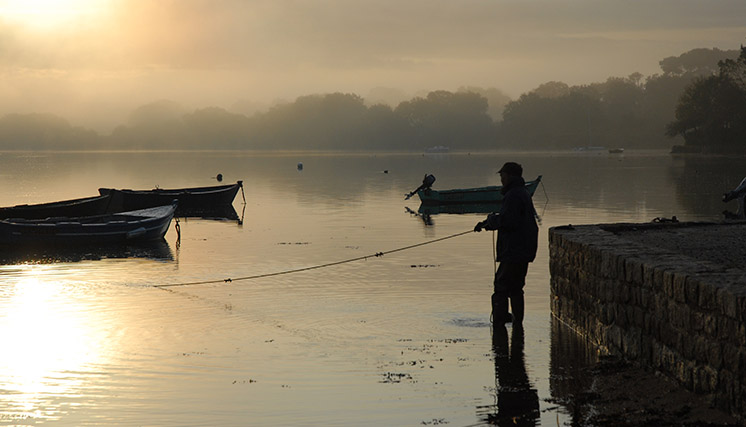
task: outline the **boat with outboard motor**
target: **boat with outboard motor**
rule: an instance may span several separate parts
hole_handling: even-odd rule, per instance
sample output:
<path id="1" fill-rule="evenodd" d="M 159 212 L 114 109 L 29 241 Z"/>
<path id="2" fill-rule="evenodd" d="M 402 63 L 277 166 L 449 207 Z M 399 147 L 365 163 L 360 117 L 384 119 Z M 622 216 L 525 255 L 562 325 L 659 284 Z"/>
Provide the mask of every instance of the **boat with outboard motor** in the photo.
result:
<path id="1" fill-rule="evenodd" d="M 430 187 L 436 179 L 431 175 L 426 175 L 422 185 L 412 192 L 408 194 L 408 198 L 415 194 L 419 195 L 422 204 L 429 205 L 468 204 L 498 204 L 502 202 L 503 196 L 501 192 L 502 186 L 490 186 L 470 188 L 443 190 L 435 190 Z M 526 182 L 526 187 L 532 197 L 543 177 L 540 175 L 534 180 Z"/>

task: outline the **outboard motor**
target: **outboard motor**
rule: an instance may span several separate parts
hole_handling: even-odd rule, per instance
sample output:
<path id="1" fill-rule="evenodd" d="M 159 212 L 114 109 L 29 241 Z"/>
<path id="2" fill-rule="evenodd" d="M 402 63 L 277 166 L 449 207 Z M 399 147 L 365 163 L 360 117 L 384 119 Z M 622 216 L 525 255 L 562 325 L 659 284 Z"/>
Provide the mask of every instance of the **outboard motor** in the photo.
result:
<path id="1" fill-rule="evenodd" d="M 746 177 L 741 182 L 735 189 L 728 192 L 723 195 L 723 202 L 728 202 L 735 199 L 738 199 L 738 209 L 735 215 L 736 217 L 741 219 L 746 218 Z"/>
<path id="2" fill-rule="evenodd" d="M 434 175 L 430 174 L 425 174 L 422 184 L 419 189 L 429 189 L 435 181 L 436 179 Z"/>
<path id="3" fill-rule="evenodd" d="M 417 188 L 411 192 L 406 195 L 405 200 L 407 200 L 410 198 L 419 191 L 431 188 L 436 179 L 434 175 L 430 174 L 425 174 L 421 185 Z"/>

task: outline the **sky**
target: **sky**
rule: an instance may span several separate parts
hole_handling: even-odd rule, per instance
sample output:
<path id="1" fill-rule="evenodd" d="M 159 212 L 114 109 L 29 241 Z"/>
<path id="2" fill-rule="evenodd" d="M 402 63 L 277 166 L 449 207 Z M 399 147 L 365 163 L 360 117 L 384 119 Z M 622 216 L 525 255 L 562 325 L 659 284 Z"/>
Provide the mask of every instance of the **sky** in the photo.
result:
<path id="1" fill-rule="evenodd" d="M 393 89 L 409 97 L 431 90 L 456 90 L 464 85 L 498 89 L 515 98 L 547 81 L 561 81 L 571 85 L 605 81 L 609 77 L 625 77 L 637 71 L 647 76 L 660 72 L 658 61 L 697 48 L 737 49 L 746 42 L 746 0 L 262 0 L 0 0 L 0 113 L 51 113 L 105 133 L 126 120 L 132 109 L 155 100 L 170 99 L 190 109 L 216 106 L 243 113 L 308 94 L 342 92 L 371 97 L 375 88 Z"/>

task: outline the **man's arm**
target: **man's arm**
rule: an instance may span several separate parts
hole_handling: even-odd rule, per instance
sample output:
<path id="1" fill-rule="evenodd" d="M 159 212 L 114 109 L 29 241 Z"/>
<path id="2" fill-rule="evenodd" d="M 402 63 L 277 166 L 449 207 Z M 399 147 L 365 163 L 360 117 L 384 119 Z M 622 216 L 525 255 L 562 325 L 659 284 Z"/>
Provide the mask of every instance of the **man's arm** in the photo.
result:
<path id="1" fill-rule="evenodd" d="M 490 230 L 497 230 L 500 226 L 500 213 L 494 213 L 489 214 L 485 220 L 477 223 L 474 229 L 475 232 L 479 232 L 483 229 Z"/>

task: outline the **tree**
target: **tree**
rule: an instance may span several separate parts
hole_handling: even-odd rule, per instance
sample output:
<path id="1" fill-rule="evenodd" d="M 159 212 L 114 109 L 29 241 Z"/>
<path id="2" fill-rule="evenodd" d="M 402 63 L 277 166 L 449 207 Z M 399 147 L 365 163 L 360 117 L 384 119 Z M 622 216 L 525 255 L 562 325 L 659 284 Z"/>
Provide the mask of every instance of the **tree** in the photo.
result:
<path id="1" fill-rule="evenodd" d="M 99 148 L 100 138 L 96 132 L 84 128 L 71 126 L 67 120 L 51 114 L 9 114 L 0 118 L 0 145 L 5 149 L 30 150 L 90 149 Z"/>
<path id="2" fill-rule="evenodd" d="M 541 84 L 531 92 L 541 97 L 546 98 L 559 98 L 563 96 L 567 96 L 570 92 L 570 87 L 566 83 L 562 82 L 555 81 L 552 81 Z"/>
<path id="3" fill-rule="evenodd" d="M 421 149 L 438 145 L 470 149 L 477 148 L 494 148 L 495 140 L 495 129 L 493 121 L 487 113 L 488 109 L 487 99 L 480 95 L 472 92 L 454 93 L 447 91 L 433 91 L 428 94 L 426 98 L 417 97 L 409 101 L 403 102 L 395 109 L 395 113 L 403 119 L 411 129 L 415 146 Z"/>
<path id="4" fill-rule="evenodd" d="M 470 86 L 461 86 L 457 91 L 457 93 L 466 93 L 470 92 L 478 94 L 487 99 L 488 105 L 487 114 L 495 121 L 501 121 L 503 112 L 505 107 L 511 100 L 511 98 L 499 89 L 491 87 L 486 89 L 480 87 Z"/>
<path id="5" fill-rule="evenodd" d="M 737 50 L 733 50 L 723 51 L 716 48 L 713 49 L 699 48 L 688 51 L 682 54 L 677 57 L 673 56 L 665 58 L 658 63 L 666 75 L 682 76 L 688 74 L 696 76 L 708 76 L 717 74 L 719 71 L 717 63 L 725 57 L 732 58 L 736 58 L 739 54 Z"/>
<path id="6" fill-rule="evenodd" d="M 210 148 L 235 149 L 246 148 L 248 140 L 248 119 L 245 115 L 231 113 L 222 108 L 214 107 L 208 107 L 183 116 L 183 120 L 189 133 L 198 146 L 206 146 Z"/>
<path id="7" fill-rule="evenodd" d="M 746 48 L 742 47 L 740 55 L 736 60 L 727 59 L 719 62 L 719 75 L 700 77 L 687 87 L 680 99 L 675 112 L 675 120 L 667 125 L 667 136 L 683 135 L 686 145 L 699 150 L 715 152 L 746 152 L 746 146 L 746 69 Z"/>

